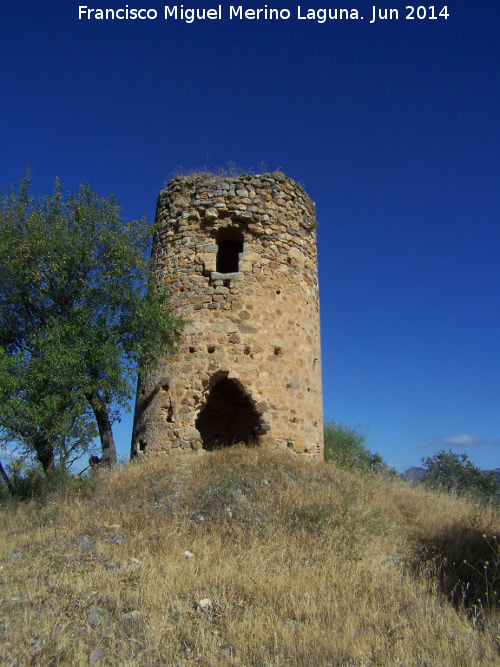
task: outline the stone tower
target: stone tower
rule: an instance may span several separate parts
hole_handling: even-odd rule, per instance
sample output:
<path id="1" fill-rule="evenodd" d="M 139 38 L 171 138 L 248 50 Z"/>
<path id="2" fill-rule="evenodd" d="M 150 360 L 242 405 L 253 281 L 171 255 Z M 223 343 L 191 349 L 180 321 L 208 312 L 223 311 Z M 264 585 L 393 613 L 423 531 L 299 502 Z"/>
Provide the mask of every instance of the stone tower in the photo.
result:
<path id="1" fill-rule="evenodd" d="M 139 379 L 131 454 L 207 449 L 255 440 L 263 447 L 287 449 L 319 459 L 323 458 L 323 438 L 321 368 L 315 209 L 302 187 L 279 171 L 269 174 L 223 178 L 208 174 L 174 178 L 159 196 L 156 216 L 159 227 L 153 243 L 153 258 L 162 283 L 170 294 L 171 307 L 186 322 L 176 355 L 163 360 L 156 371 Z"/>

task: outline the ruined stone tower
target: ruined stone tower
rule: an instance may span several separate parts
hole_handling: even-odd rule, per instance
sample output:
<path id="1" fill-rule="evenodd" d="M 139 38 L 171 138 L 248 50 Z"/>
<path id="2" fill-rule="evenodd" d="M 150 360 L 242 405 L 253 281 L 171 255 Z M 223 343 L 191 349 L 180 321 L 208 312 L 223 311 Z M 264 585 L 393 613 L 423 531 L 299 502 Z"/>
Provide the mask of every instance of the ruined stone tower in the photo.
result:
<path id="1" fill-rule="evenodd" d="M 315 209 L 302 187 L 280 172 L 265 175 L 222 178 L 207 174 L 175 178 L 159 196 L 156 215 L 159 228 L 152 247 L 155 266 L 170 295 L 171 306 L 186 323 L 176 355 L 162 361 L 156 371 L 139 379 L 131 453 L 209 449 L 239 442 L 257 441 L 263 447 L 287 449 L 321 459 L 323 455 L 321 369 Z"/>

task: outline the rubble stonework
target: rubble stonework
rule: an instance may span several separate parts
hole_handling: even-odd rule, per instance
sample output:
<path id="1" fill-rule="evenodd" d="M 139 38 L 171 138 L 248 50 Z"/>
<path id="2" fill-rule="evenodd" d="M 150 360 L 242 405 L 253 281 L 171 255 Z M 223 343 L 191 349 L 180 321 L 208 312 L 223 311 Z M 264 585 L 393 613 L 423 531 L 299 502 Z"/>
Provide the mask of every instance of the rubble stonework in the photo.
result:
<path id="1" fill-rule="evenodd" d="M 164 451 L 198 450 L 256 440 L 261 446 L 287 449 L 322 460 L 323 450 L 322 396 L 315 207 L 301 186 L 280 172 L 256 176 L 241 175 L 237 178 L 222 178 L 207 174 L 173 179 L 159 196 L 156 215 L 158 227 L 152 251 L 156 269 L 170 296 L 171 307 L 186 323 L 175 355 L 163 360 L 152 374 L 139 379 L 131 455 Z"/>

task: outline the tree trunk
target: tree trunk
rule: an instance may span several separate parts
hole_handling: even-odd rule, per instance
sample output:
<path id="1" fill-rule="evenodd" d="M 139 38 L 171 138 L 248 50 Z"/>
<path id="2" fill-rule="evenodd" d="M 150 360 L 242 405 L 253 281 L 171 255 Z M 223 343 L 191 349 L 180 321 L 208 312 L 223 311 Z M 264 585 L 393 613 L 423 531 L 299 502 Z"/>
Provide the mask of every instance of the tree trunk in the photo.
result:
<path id="1" fill-rule="evenodd" d="M 8 488 L 11 495 L 15 495 L 15 489 L 10 479 L 6 473 L 1 462 L 0 463 L 0 473 L 6 484 Z"/>
<path id="2" fill-rule="evenodd" d="M 98 395 L 92 394 L 87 397 L 93 410 L 97 424 L 101 441 L 102 451 L 101 463 L 104 465 L 117 465 L 117 456 L 116 451 L 109 414 L 106 406 L 101 406 Z"/>
<path id="3" fill-rule="evenodd" d="M 54 449 L 52 445 L 46 437 L 39 433 L 37 433 L 33 438 L 33 446 L 36 452 L 37 457 L 43 468 L 44 473 L 47 474 L 50 469 L 54 466 Z"/>

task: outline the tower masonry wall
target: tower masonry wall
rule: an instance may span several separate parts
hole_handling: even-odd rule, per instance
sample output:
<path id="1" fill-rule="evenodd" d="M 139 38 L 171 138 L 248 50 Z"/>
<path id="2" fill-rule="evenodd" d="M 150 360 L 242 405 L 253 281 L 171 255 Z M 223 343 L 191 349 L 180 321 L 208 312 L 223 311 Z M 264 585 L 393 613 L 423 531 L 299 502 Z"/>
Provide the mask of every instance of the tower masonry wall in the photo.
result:
<path id="1" fill-rule="evenodd" d="M 323 458 L 323 432 L 320 341 L 315 209 L 302 187 L 280 172 L 265 175 L 222 178 L 207 174 L 173 179 L 159 196 L 156 215 L 157 227 L 152 252 L 156 270 L 170 297 L 171 308 L 186 322 L 175 355 L 162 360 L 153 372 L 139 379 L 131 454 L 209 449 L 241 440 L 248 442 L 255 439 L 262 447 L 286 449 L 318 459 Z"/>

